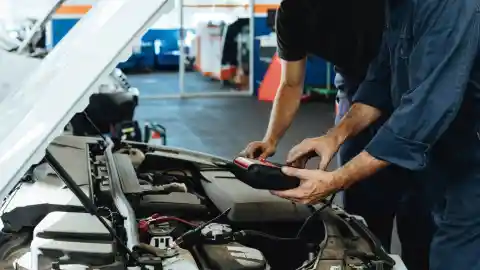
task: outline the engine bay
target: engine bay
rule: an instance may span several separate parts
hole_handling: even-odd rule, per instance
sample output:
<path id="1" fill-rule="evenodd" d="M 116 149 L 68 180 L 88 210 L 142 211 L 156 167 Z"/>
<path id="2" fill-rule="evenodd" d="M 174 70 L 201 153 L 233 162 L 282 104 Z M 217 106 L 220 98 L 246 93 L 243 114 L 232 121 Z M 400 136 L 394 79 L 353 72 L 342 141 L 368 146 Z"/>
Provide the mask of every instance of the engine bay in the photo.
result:
<path id="1" fill-rule="evenodd" d="M 213 270 L 274 269 L 391 269 L 395 263 L 383 250 L 360 218 L 348 214 L 338 207 L 327 202 L 316 206 L 301 205 L 277 197 L 264 190 L 256 190 L 238 180 L 236 176 L 223 166 L 228 160 L 202 153 L 135 142 L 118 142 L 107 145 L 104 139 L 64 135 L 55 139 L 48 148 L 46 158 L 31 169 L 2 205 L 1 216 L 3 227 L 0 243 L 0 258 L 7 264 L 1 269 L 64 269 L 68 265 L 86 266 L 78 269 L 209 269 Z M 77 197 L 73 189 L 77 189 L 84 195 Z M 88 205 L 82 200 L 83 196 L 90 201 Z M 70 179 L 75 187 L 70 187 Z"/>

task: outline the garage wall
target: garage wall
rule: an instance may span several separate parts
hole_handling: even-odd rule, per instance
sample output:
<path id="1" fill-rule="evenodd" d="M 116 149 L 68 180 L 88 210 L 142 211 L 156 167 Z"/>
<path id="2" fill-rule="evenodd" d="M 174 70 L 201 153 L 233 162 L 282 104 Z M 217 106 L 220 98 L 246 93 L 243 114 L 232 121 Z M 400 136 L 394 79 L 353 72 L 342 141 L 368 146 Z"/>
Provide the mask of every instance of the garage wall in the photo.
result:
<path id="1" fill-rule="evenodd" d="M 238 14 L 242 15 L 247 14 L 249 0 L 183 0 L 185 13 L 184 24 L 188 27 L 192 25 L 197 21 L 207 18 L 221 17 L 218 13 L 231 14 Z M 54 4 L 58 0 L 0 0 L 0 19 L 9 20 L 19 20 L 27 18 L 37 18 L 42 17 L 46 9 Z M 87 8 L 100 0 L 67 0 L 65 4 L 71 7 L 68 10 L 64 9 L 59 17 L 77 17 L 89 9 Z M 179 28 L 179 23 L 178 10 L 174 10 L 165 16 L 164 16 L 152 27 L 158 29 Z"/>
<path id="2" fill-rule="evenodd" d="M 258 89 L 262 83 L 266 72 L 270 64 L 261 60 L 260 49 L 261 40 L 270 35 L 273 34 L 267 23 L 267 14 L 269 9 L 275 9 L 279 6 L 280 0 L 255 0 L 254 11 L 254 38 L 253 47 L 254 45 L 253 54 L 253 82 L 254 94 L 257 95 Z M 275 38 L 271 36 L 270 40 L 275 40 Z"/>
<path id="3" fill-rule="evenodd" d="M 48 11 L 49 7 L 53 6 L 58 0 L 0 0 L 0 19 L 4 19 L 9 21 L 13 21 L 20 20 L 27 18 L 32 18 L 37 19 L 41 17 Z M 65 4 L 74 5 L 81 5 L 89 2 L 91 3 L 96 1 L 72 0 L 67 0 Z"/>
<path id="4" fill-rule="evenodd" d="M 213 18 L 225 19 L 233 21 L 238 17 L 248 16 L 248 6 L 246 3 L 250 0 L 183 0 L 184 10 L 184 27 L 191 30 L 200 21 L 209 20 Z M 52 45 L 56 44 L 64 35 L 68 29 L 72 27 L 76 21 L 82 17 L 97 0 L 71 0 L 66 3 L 65 7 L 60 9 L 54 17 L 53 26 L 51 30 L 51 39 Z M 178 31 L 180 24 L 178 6 L 169 13 L 164 15 L 150 28 L 155 29 Z M 35 0 L 10 0 L 13 1 L 37 1 Z M 40 0 L 43 1 L 53 1 L 51 0 Z M 41 3 L 36 4 L 40 5 Z"/>
<path id="5" fill-rule="evenodd" d="M 195 30 L 195 26 L 201 21 L 206 21 L 216 18 L 228 21 L 234 21 L 239 17 L 248 17 L 249 11 L 248 0 L 183 0 L 183 9 L 184 15 L 183 24 L 185 29 Z M 55 46 L 90 8 L 97 2 L 103 0 L 70 0 L 57 11 L 47 29 L 47 47 L 51 48 Z M 179 3 L 176 7 L 169 13 L 162 16 L 138 42 L 137 45 L 142 47 L 142 50 L 146 50 L 155 49 L 154 41 L 161 41 L 162 51 L 166 49 L 170 48 L 173 53 L 178 50 L 178 40 L 180 24 L 179 9 Z M 161 58 L 161 63 L 167 65 L 178 65 L 178 54 L 166 59 Z M 145 61 L 139 66 L 151 67 L 153 63 L 152 55 L 149 51 L 147 56 L 138 57 Z M 141 0 L 137 2 L 141 5 Z M 127 68 L 125 65 L 121 67 Z"/>
<path id="6" fill-rule="evenodd" d="M 259 60 L 260 58 L 259 52 L 260 50 L 260 39 L 271 45 L 276 46 L 276 37 L 275 35 L 267 24 L 267 12 L 271 9 L 277 9 L 281 1 L 282 0 L 255 0 L 255 28 L 254 33 L 255 37 L 254 64 L 254 89 L 256 90 L 262 82 L 269 65 L 264 62 Z M 320 88 L 329 88 L 334 80 L 335 73 L 332 66 L 322 59 L 318 57 L 308 57 L 305 79 L 305 85 L 309 87 Z"/>
<path id="7" fill-rule="evenodd" d="M 266 19 L 268 10 L 272 9 L 276 9 L 279 6 L 280 0 L 255 0 L 254 10 L 255 16 L 255 34 L 258 36 L 267 34 L 271 32 L 271 29 L 268 28 L 267 25 Z"/>

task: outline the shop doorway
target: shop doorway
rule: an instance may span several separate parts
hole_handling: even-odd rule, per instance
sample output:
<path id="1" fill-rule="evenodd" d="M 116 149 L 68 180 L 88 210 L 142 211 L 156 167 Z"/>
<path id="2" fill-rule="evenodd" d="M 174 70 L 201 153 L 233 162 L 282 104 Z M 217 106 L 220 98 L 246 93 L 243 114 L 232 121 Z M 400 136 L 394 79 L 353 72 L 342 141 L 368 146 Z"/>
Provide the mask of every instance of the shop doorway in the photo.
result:
<path id="1" fill-rule="evenodd" d="M 143 82 L 158 90 L 142 94 L 142 99 L 190 98 L 199 97 L 253 96 L 254 83 L 252 74 L 253 66 L 253 54 L 252 50 L 254 38 L 253 32 L 254 20 L 253 0 L 218 0 L 209 4 L 195 0 L 177 0 L 174 12 L 171 16 L 163 16 L 161 21 L 157 22 L 158 27 L 166 27 L 174 18 L 178 23 L 177 39 L 178 49 L 169 52 L 164 40 L 153 40 L 155 53 L 161 70 L 153 75 L 145 75 L 149 78 L 142 78 Z M 166 63 L 169 57 L 173 59 L 177 57 L 178 68 L 163 70 L 162 63 Z"/>

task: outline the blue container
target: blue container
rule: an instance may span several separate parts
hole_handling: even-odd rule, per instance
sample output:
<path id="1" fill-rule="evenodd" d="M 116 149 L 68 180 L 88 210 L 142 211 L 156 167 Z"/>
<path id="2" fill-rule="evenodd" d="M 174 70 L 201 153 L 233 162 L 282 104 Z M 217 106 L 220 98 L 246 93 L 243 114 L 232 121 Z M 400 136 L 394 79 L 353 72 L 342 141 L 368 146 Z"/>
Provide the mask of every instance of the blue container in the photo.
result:
<path id="1" fill-rule="evenodd" d="M 152 43 L 154 50 L 154 59 L 156 67 L 173 66 L 178 66 L 180 57 L 179 42 L 179 36 L 180 32 L 179 29 L 152 29 L 147 32 L 143 38 L 144 42 Z M 190 50 L 189 40 L 185 40 L 185 52 L 188 54 Z M 187 30 L 186 31 L 193 33 L 193 30 Z"/>

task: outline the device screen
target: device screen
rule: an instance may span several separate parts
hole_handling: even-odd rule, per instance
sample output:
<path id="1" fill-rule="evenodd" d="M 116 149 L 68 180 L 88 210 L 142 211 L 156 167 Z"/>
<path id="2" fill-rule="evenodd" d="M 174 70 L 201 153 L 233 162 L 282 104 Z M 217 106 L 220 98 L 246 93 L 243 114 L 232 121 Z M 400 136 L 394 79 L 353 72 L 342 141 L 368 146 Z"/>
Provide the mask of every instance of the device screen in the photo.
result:
<path id="1" fill-rule="evenodd" d="M 241 157 L 237 157 L 234 161 L 234 163 L 238 166 L 243 167 L 241 168 L 247 169 L 252 165 L 260 165 L 278 168 L 279 167 L 265 160 L 252 159 L 248 158 Z"/>

